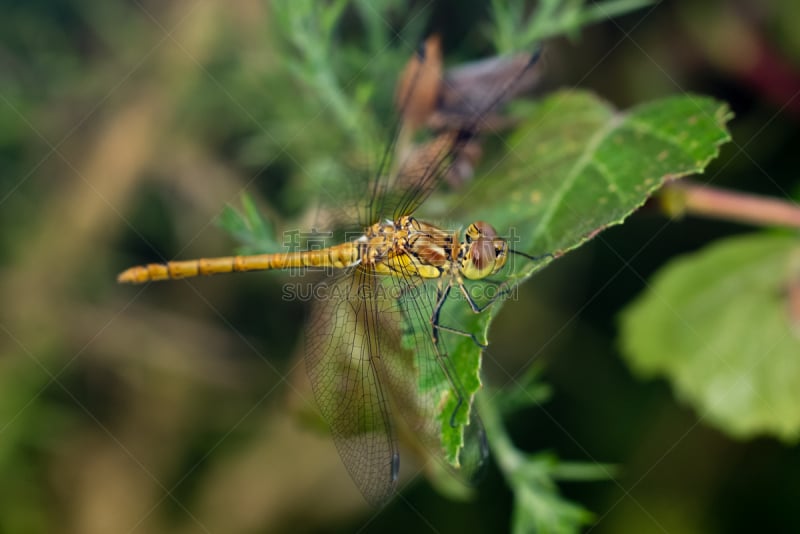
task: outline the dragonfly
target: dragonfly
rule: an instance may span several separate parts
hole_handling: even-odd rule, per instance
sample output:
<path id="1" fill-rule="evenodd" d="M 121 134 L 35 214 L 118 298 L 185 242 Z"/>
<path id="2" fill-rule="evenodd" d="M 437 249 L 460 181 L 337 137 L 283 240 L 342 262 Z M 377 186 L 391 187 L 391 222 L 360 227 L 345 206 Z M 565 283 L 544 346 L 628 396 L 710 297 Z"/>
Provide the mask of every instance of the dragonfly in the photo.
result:
<path id="1" fill-rule="evenodd" d="M 400 471 L 399 424 L 393 413 L 401 412 L 406 427 L 436 456 L 441 456 L 440 425 L 467 426 L 467 444 L 453 466 L 461 463 L 463 479 L 470 479 L 489 455 L 481 425 L 445 345 L 444 334 L 467 337 L 483 349 L 478 337 L 442 322 L 443 307 L 454 291 L 462 295 L 473 312 L 482 313 L 493 301 L 478 303 L 467 289 L 466 282 L 486 280 L 503 270 L 511 254 L 536 259 L 512 248 L 487 221 L 475 221 L 462 230 L 449 230 L 416 218 L 414 214 L 441 182 L 446 181 L 497 107 L 530 82 L 530 73 L 539 58 L 538 53 L 473 66 L 441 76 L 439 41 L 430 37 L 407 65 L 396 94 L 398 117 L 391 139 L 365 196 L 370 224 L 363 225 L 357 237 L 321 249 L 172 261 L 132 267 L 118 274 L 118 282 L 134 284 L 224 273 L 305 268 L 322 270 L 328 274 L 319 286 L 305 330 L 305 356 L 307 371 L 321 415 L 330 428 L 337 449 L 354 482 L 370 505 L 383 506 L 396 492 Z M 427 120 L 436 121 L 441 132 L 433 139 L 392 162 L 399 140 L 410 137 Z M 429 385 L 445 384 L 444 392 Z"/>

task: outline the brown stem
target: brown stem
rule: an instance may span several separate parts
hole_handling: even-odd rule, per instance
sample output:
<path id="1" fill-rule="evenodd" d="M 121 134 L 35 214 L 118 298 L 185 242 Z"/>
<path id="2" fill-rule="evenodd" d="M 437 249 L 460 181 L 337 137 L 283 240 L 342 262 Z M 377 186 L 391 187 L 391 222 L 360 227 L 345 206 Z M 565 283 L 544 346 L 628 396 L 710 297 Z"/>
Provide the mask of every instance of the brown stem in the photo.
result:
<path id="1" fill-rule="evenodd" d="M 792 201 L 741 193 L 684 181 L 666 184 L 659 194 L 658 201 L 662 210 L 673 217 L 688 214 L 765 226 L 784 226 L 800 228 L 800 205 Z"/>

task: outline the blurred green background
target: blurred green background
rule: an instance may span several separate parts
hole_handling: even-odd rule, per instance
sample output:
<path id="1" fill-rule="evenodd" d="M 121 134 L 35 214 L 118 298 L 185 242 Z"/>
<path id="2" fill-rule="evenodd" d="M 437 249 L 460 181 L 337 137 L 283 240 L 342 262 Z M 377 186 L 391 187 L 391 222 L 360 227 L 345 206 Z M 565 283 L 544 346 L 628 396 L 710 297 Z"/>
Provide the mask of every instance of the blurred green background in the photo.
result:
<path id="1" fill-rule="evenodd" d="M 238 244 L 215 223 L 227 204 L 238 204 L 241 193 L 250 193 L 280 231 L 314 219 L 306 213 L 324 157 L 342 146 L 338 131 L 326 127 L 335 104 L 307 88 L 292 56 L 299 45 L 264 0 L 194 1 L 6 0 L 0 3 L 0 290 L 0 532 L 266 532 L 296 530 L 403 532 L 412 529 L 437 532 L 508 530 L 513 497 L 492 467 L 471 503 L 446 501 L 422 479 L 408 483 L 400 498 L 378 513 L 367 508 L 348 476 L 330 439 L 313 431 L 292 415 L 309 397 L 299 350 L 307 303 L 281 300 L 282 275 L 241 275 L 135 287 L 118 287 L 114 275 L 123 268 L 140 262 L 230 254 Z M 555 392 L 550 403 L 515 414 L 506 424 L 518 446 L 529 451 L 552 450 L 565 459 L 619 464 L 617 480 L 562 485 L 562 494 L 596 513 L 595 532 L 735 532 L 800 530 L 794 506 L 800 499 L 800 450 L 766 438 L 739 443 L 704 425 L 701 416 L 681 405 L 664 382 L 640 383 L 618 358 L 616 316 L 666 260 L 724 236 L 748 231 L 740 225 L 692 219 L 671 221 L 646 210 L 550 266 L 522 288 L 519 300 L 507 303 L 493 327 L 485 368 L 488 385 L 502 389 L 509 377 L 537 361 Z M 577 36 L 547 42 L 543 88 L 587 87 L 622 108 L 665 95 L 694 90 L 729 102 L 737 116 L 731 126 L 734 138 L 701 181 L 781 198 L 798 194 L 800 96 L 800 5 L 792 0 L 699 2 L 674 0 L 586 28 Z M 453 63 L 493 54 L 485 34 L 487 7 L 483 2 L 395 3 L 385 21 L 387 35 L 410 24 L 410 13 L 428 9 L 411 23 L 413 33 L 442 32 L 446 57 Z M 382 77 L 373 87 L 389 95 L 396 73 L 384 68 L 401 65 L 411 50 L 398 42 L 373 63 L 365 52 L 386 37 L 363 32 L 364 3 L 355 2 L 334 34 L 343 56 L 335 58 L 353 91 L 364 87 L 359 81 Z"/>

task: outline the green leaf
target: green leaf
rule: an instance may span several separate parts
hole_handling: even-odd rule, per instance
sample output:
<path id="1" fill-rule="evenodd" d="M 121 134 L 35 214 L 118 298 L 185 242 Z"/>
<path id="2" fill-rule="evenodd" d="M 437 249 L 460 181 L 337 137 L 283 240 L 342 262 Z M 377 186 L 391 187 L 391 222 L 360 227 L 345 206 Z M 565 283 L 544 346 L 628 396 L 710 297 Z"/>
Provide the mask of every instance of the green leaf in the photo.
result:
<path id="1" fill-rule="evenodd" d="M 791 317 L 790 290 L 800 279 L 800 244 L 795 236 L 758 234 L 727 239 L 698 252 L 673 261 L 657 274 L 648 290 L 621 314 L 621 343 L 623 352 L 632 368 L 643 377 L 664 376 L 671 382 L 678 396 L 693 406 L 704 420 L 741 439 L 767 433 L 792 443 L 800 439 L 800 335 L 796 329 L 798 317 Z"/>
<path id="2" fill-rule="evenodd" d="M 509 288 L 519 283 L 560 255 L 579 246 L 609 226 L 621 223 L 667 180 L 702 171 L 718 153 L 718 145 L 730 139 L 724 123 L 731 117 L 726 105 L 709 98 L 690 95 L 667 98 L 620 113 L 591 93 L 579 91 L 563 91 L 550 96 L 533 108 L 507 143 L 505 156 L 488 163 L 490 167 L 471 189 L 453 194 L 448 201 L 459 221 L 482 220 L 490 222 L 501 235 L 508 236 L 511 248 L 544 258 L 537 261 L 528 261 L 512 254 L 503 276 Z M 500 301 L 492 305 L 487 313 L 474 314 L 462 298 L 450 298 L 442 311 L 441 324 L 478 334 L 484 341 L 491 320 L 500 309 Z M 458 379 L 472 384 L 473 369 L 478 369 L 481 349 L 468 337 L 458 336 L 449 351 L 452 360 L 469 362 L 469 372 Z M 476 281 L 469 286 L 486 294 L 494 286 Z"/>
<path id="3" fill-rule="evenodd" d="M 456 395 L 450 394 L 446 396 L 446 401 L 439 415 L 439 423 L 442 430 L 442 442 L 445 452 L 445 459 L 455 467 L 465 467 L 468 472 L 473 471 L 480 466 L 476 465 L 462 465 L 462 454 L 472 409 L 471 400 L 482 386 L 480 378 L 481 355 L 479 351 L 473 350 L 474 342 L 469 338 L 462 336 L 451 336 L 456 343 L 451 343 L 451 354 L 459 354 L 460 357 L 451 358 L 453 371 L 460 382 L 467 397 L 461 400 L 462 406 L 458 405 L 459 400 Z M 445 382 L 439 386 L 450 392 L 449 383 Z M 476 458 L 475 461 L 482 461 L 482 458 Z"/>
<path id="4" fill-rule="evenodd" d="M 548 479 L 536 477 L 512 479 L 511 485 L 514 495 L 514 508 L 512 516 L 512 532 L 516 534 L 538 533 L 557 534 L 566 534 L 579 532 L 582 525 L 589 524 L 593 518 L 592 514 L 580 506 L 564 499 L 556 492 L 552 490 Z M 535 465 L 530 465 L 531 470 L 540 468 Z"/>
<path id="5" fill-rule="evenodd" d="M 562 254 L 580 245 L 608 226 L 621 223 L 667 180 L 701 172 L 718 153 L 718 146 L 731 138 L 724 125 L 732 117 L 726 105 L 707 97 L 688 95 L 667 98 L 638 106 L 627 112 L 619 112 L 593 94 L 581 91 L 562 91 L 548 97 L 532 110 L 506 145 L 506 153 L 473 188 L 452 202 L 472 218 L 490 221 L 501 234 L 519 235 L 519 241 L 511 245 L 518 249 L 536 255 L 547 253 Z"/>
<path id="6" fill-rule="evenodd" d="M 430 318 L 437 298 L 436 283 L 420 285 L 415 291 L 403 298 L 403 309 L 410 310 L 403 315 L 404 325 L 403 348 L 413 355 L 413 365 L 417 372 L 417 390 L 414 395 L 422 405 L 418 407 L 421 418 L 436 418 L 435 427 L 422 420 L 419 428 L 431 429 L 435 432 L 435 436 L 420 436 L 427 442 L 440 442 L 440 448 L 446 461 L 455 468 L 463 468 L 466 480 L 479 466 L 480 458 L 469 458 L 469 454 L 463 455 L 471 418 L 471 399 L 482 386 L 480 378 L 480 352 L 468 348 L 476 346 L 470 337 L 439 330 L 439 346 L 435 349 L 431 341 L 431 327 Z M 468 305 L 456 298 L 448 300 L 443 306 L 440 325 L 449 326 L 450 309 Z M 448 354 L 461 354 L 459 358 L 449 358 Z M 461 391 L 453 391 L 454 382 Z M 388 285 L 393 283 L 390 279 L 384 283 Z M 462 465 L 462 460 L 467 460 L 466 465 Z M 440 362 L 439 355 L 445 355 Z"/>

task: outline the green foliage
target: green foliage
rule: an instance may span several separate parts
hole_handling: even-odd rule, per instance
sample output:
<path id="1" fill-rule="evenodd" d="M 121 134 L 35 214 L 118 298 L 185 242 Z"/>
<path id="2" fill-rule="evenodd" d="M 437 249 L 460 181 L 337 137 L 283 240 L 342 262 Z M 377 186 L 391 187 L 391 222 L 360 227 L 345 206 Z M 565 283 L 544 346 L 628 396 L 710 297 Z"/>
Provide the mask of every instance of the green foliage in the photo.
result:
<path id="1" fill-rule="evenodd" d="M 289 71 L 313 97 L 324 103 L 325 113 L 333 118 L 333 124 L 357 147 L 375 147 L 375 139 L 385 139 L 380 135 L 383 131 L 374 112 L 374 106 L 386 113 L 392 95 L 380 82 L 386 79 L 386 72 L 395 73 L 407 58 L 409 49 L 421 37 L 419 25 L 422 18 L 409 14 L 407 27 L 401 31 L 399 47 L 392 44 L 399 37 L 392 32 L 387 24 L 398 3 L 388 0 L 378 2 L 353 2 L 345 0 L 322 4 L 309 0 L 297 2 L 277 3 L 274 8 L 280 35 L 290 47 L 286 66 Z M 350 45 L 345 41 L 340 31 L 343 16 L 351 5 L 356 9 L 367 36 L 367 40 Z"/>
<path id="2" fill-rule="evenodd" d="M 253 254 L 264 253 L 278 250 L 278 244 L 275 239 L 275 234 L 272 225 L 259 212 L 252 198 L 244 192 L 241 196 L 242 212 L 229 205 L 225 207 L 218 220 L 219 226 L 227 231 L 243 244 L 237 251 L 240 254 Z"/>
<path id="3" fill-rule="evenodd" d="M 345 132 L 358 138 L 364 127 L 363 121 L 359 121 L 359 113 L 355 106 L 355 102 L 346 96 L 332 66 L 336 64 L 334 54 L 336 49 L 335 42 L 337 24 L 349 0 L 340 0 L 322 5 L 317 2 L 307 0 L 295 2 L 279 3 L 275 5 L 275 14 L 279 27 L 285 31 L 281 33 L 294 48 L 299 61 L 293 61 L 287 64 L 290 70 L 306 87 L 323 96 L 331 112 Z"/>
<path id="4" fill-rule="evenodd" d="M 426 383 L 421 380 L 420 390 L 429 393 L 430 398 L 440 406 L 437 415 L 439 432 L 445 459 L 456 468 L 460 468 L 460 457 L 470 419 L 473 397 L 482 387 L 480 374 L 481 362 L 480 350 L 471 350 L 477 347 L 470 337 L 439 330 L 440 350 L 447 355 L 447 364 L 453 380 L 461 387 L 464 398 L 460 399 L 452 390 L 448 377 L 442 373 L 428 373 L 428 379 L 433 378 L 435 383 Z M 431 308 L 426 317 L 420 317 L 413 324 L 414 331 L 423 343 L 430 345 L 430 320 Z M 450 298 L 442 312 L 440 324 L 447 327 L 453 326 L 450 320 L 453 316 L 451 308 L 461 306 L 469 306 L 464 300 Z"/>
<path id="5" fill-rule="evenodd" d="M 539 406 L 548 401 L 552 395 L 552 388 L 541 379 L 544 367 L 540 364 L 533 364 L 527 370 L 523 376 L 505 389 L 494 392 L 492 399 L 493 403 L 501 414 L 506 415 L 534 405 Z"/>
<path id="6" fill-rule="evenodd" d="M 638 106 L 626 112 L 619 112 L 596 96 L 586 92 L 562 91 L 549 96 L 530 111 L 506 144 L 506 153 L 491 163 L 483 178 L 458 199 L 453 199 L 454 211 L 491 222 L 501 234 L 518 236 L 517 249 L 535 255 L 550 253 L 560 255 L 576 247 L 609 226 L 620 223 L 667 180 L 702 171 L 717 154 L 719 145 L 731 139 L 724 125 L 732 117 L 726 105 L 710 98 L 693 95 L 670 97 Z"/>
<path id="7" fill-rule="evenodd" d="M 614 468 L 603 464 L 563 462 L 550 453 L 527 454 L 515 448 L 502 426 L 501 415 L 489 394 L 481 394 L 475 398 L 485 424 L 490 445 L 498 464 L 514 494 L 515 504 L 512 520 L 513 533 L 569 533 L 578 531 L 582 525 L 590 523 L 593 517 L 591 513 L 579 506 L 560 497 L 555 481 L 560 480 L 581 480 L 606 479 L 613 476 Z M 535 398 L 531 396 L 528 402 L 535 402 Z"/>
<path id="8" fill-rule="evenodd" d="M 520 0 L 492 0 L 492 26 L 488 31 L 498 52 L 505 53 L 526 49 L 539 44 L 545 39 L 565 34 L 575 38 L 583 26 L 624 14 L 654 3 L 655 0 L 613 0 L 583 5 L 585 0 L 544 0 L 539 2 L 535 9 L 528 11 L 528 4 Z"/>
<path id="9" fill-rule="evenodd" d="M 622 222 L 668 179 L 702 171 L 717 154 L 719 145 L 730 138 L 724 125 L 731 116 L 726 106 L 709 98 L 690 95 L 663 99 L 620 113 L 595 96 L 584 92 L 562 92 L 549 96 L 529 112 L 507 143 L 507 152 L 496 161 L 486 162 L 489 169 L 482 177 L 480 169 L 473 189 L 450 198 L 455 210 L 471 220 L 489 220 L 501 234 L 519 236 L 513 247 L 539 256 L 548 252 L 560 255 L 579 246 L 605 228 Z M 496 440 L 498 429 L 487 421 L 487 435 L 500 464 L 504 455 L 510 457 L 504 470 L 508 482 L 514 490 L 516 502 L 514 521 L 516 532 L 572 532 L 591 518 L 583 510 L 559 498 L 549 477 L 554 462 L 512 451 L 510 443 Z M 453 302 L 442 313 L 448 323 L 470 332 L 481 332 L 485 339 L 492 318 L 498 313 L 502 302 L 495 302 L 487 313 L 474 315 L 464 302 Z M 539 261 L 523 262 L 518 257 L 506 282 L 515 285 L 553 260 L 548 256 Z M 480 347 L 463 337 L 450 353 L 454 361 L 479 361 Z M 525 405 L 524 395 L 517 394 L 510 403 L 515 407 Z M 481 414 L 488 421 L 487 410 L 486 401 Z M 528 403 L 537 402 L 537 396 L 531 393 Z"/>
<path id="10" fill-rule="evenodd" d="M 794 235 L 757 234 L 726 239 L 697 252 L 672 261 L 657 274 L 647 291 L 621 314 L 621 341 L 623 352 L 632 368 L 642 377 L 663 376 L 669 380 L 679 396 L 695 408 L 703 419 L 739 439 L 766 433 L 795 444 L 800 436 L 800 337 L 790 305 L 790 287 L 800 279 L 800 247 Z"/>
<path id="11" fill-rule="evenodd" d="M 724 124 L 731 118 L 727 106 L 709 98 L 693 95 L 665 98 L 622 113 L 589 92 L 561 91 L 524 110 L 515 132 L 506 142 L 504 154 L 488 159 L 484 169 L 479 169 L 473 186 L 444 198 L 449 217 L 457 216 L 460 221 L 489 220 L 501 234 L 520 236 L 511 245 L 518 250 L 543 257 L 537 261 L 521 261 L 516 257 L 506 281 L 509 287 L 524 280 L 558 256 L 576 248 L 607 227 L 621 223 L 667 180 L 702 171 L 729 136 Z M 481 411 L 486 422 L 489 440 L 517 500 L 514 522 L 516 532 L 571 532 L 591 519 L 589 513 L 559 497 L 553 480 L 566 472 L 579 479 L 610 475 L 608 467 L 564 464 L 549 456 L 529 456 L 514 449 L 504 435 L 492 403 L 486 400 Z M 369 118 L 362 127 L 356 100 L 349 100 L 333 71 L 331 21 L 341 16 L 341 4 L 336 3 L 319 14 L 309 6 L 281 9 L 282 26 L 292 29 L 292 41 L 303 61 L 293 69 L 300 80 L 317 93 L 326 95 L 343 130 L 357 141 L 379 121 Z M 420 383 L 421 393 L 444 399 L 438 417 L 446 460 L 457 467 L 466 427 L 470 419 L 468 408 L 456 411 L 456 398 L 451 394 L 449 383 L 443 375 L 438 384 Z M 468 336 L 444 333 L 442 337 L 455 378 L 469 398 L 467 408 L 480 387 L 480 347 Z M 502 306 L 497 301 L 487 313 L 475 315 L 461 298 L 450 298 L 441 311 L 441 324 L 474 333 L 484 342 L 490 322 Z M 599 6 L 579 12 L 577 3 L 544 2 L 539 17 L 560 16 L 559 31 L 577 27 L 600 16 Z M 512 410 L 522 407 L 548 395 L 541 384 L 505 398 L 499 405 Z M 243 217 L 226 216 L 226 226 L 246 241 L 263 242 L 259 237 L 246 235 L 251 227 L 265 228 Z M 502 42 L 510 19 L 522 20 L 495 2 L 498 42 Z M 530 27 L 527 39 L 544 35 L 535 16 L 526 22 Z M 643 3 L 620 2 L 607 4 L 604 9 L 623 10 Z M 428 325 L 416 324 L 414 331 L 427 336 Z"/>
<path id="12" fill-rule="evenodd" d="M 446 460 L 456 467 L 461 467 L 459 459 L 464 442 L 465 427 L 470 423 L 470 413 L 473 409 L 472 404 L 473 397 L 482 387 L 480 375 L 481 360 L 479 351 L 470 350 L 475 345 L 471 338 L 457 335 L 451 336 L 456 343 L 450 343 L 448 356 L 452 364 L 453 372 L 461 384 L 466 395 L 463 406 L 458 406 L 459 399 L 450 393 L 449 383 L 443 382 L 439 384 L 447 396 L 439 416 L 439 422 L 441 430 L 441 438 Z"/>
<path id="13" fill-rule="evenodd" d="M 49 374 L 37 366 L 38 374 L 28 374 L 29 354 L 16 353 L 7 355 L 19 358 L 15 361 L 7 358 L 0 367 L 0 390 L 3 394 L 3 401 L 0 405 L 0 469 L 0 532 L 41 531 L 51 530 L 54 526 L 48 523 L 55 520 L 54 516 L 42 513 L 42 508 L 47 501 L 47 494 L 37 482 L 37 468 L 49 461 L 51 452 L 59 439 L 74 422 L 72 413 L 53 401 L 50 394 L 52 389 Z"/>
<path id="14" fill-rule="evenodd" d="M 514 447 L 502 424 L 501 418 L 510 412 L 533 406 L 540 408 L 551 395 L 551 388 L 541 380 L 541 366 L 534 365 L 516 382 L 514 387 L 503 390 L 490 390 L 476 396 L 476 404 L 486 426 L 487 436 L 498 465 L 514 493 L 515 503 L 512 525 L 514 533 L 569 533 L 578 531 L 582 525 L 590 524 L 594 515 L 582 507 L 568 501 L 559 495 L 556 481 L 576 481 L 607 480 L 616 474 L 616 467 L 604 464 L 560 461 L 553 453 L 528 454 Z"/>
<path id="15" fill-rule="evenodd" d="M 588 524 L 592 521 L 593 515 L 579 506 L 559 497 L 555 484 L 550 475 L 549 470 L 558 459 L 547 457 L 531 456 L 524 459 L 524 462 L 509 479 L 515 496 L 513 520 L 513 533 L 567 533 L 577 531 L 580 526 Z"/>
<path id="16" fill-rule="evenodd" d="M 19 532 L 170 531 L 331 530 L 353 511 L 354 498 L 327 477 L 336 458 L 330 443 L 297 424 L 303 369 L 285 361 L 295 340 L 304 302 L 279 302 L 272 275 L 115 288 L 112 280 L 124 257 L 181 259 L 220 252 L 199 233 L 235 190 L 250 192 L 218 219 L 248 253 L 286 250 L 275 230 L 295 225 L 333 231 L 312 202 L 320 192 L 353 188 L 352 168 L 364 169 L 391 136 L 393 83 L 427 28 L 442 32 L 448 61 L 489 47 L 481 32 L 502 52 L 537 49 L 546 36 L 586 37 L 585 47 L 545 43 L 544 80 L 581 79 L 611 101 L 633 102 L 683 86 L 749 96 L 735 127 L 740 148 L 714 180 L 763 191 L 796 191 L 792 101 L 752 82 L 749 59 L 763 47 L 751 37 L 766 27 L 773 75 L 799 53 L 795 2 L 765 3 L 756 25 L 724 2 L 702 4 L 685 0 L 667 8 L 645 10 L 646 24 L 630 20 L 585 33 L 581 26 L 646 4 L 636 0 L 499 0 L 430 7 L 433 23 L 398 0 L 207 3 L 107 2 L 94 0 L 36 0 L 9 5 L 0 24 L 3 74 L 0 78 L 0 263 L 4 264 L 0 380 L 0 532 Z M 613 483 L 579 487 L 599 513 L 597 527 L 615 531 L 784 530 L 797 519 L 785 496 L 797 467 L 792 450 L 775 443 L 739 444 L 694 429 L 693 418 L 668 406 L 662 387 L 631 383 L 629 375 L 601 357 L 609 343 L 606 320 L 625 291 L 608 291 L 580 313 L 571 305 L 605 286 L 608 262 L 600 247 L 571 256 L 536 281 L 512 321 L 534 334 L 509 340 L 501 366 L 535 355 L 538 366 L 508 389 L 483 388 L 471 410 L 481 413 L 498 467 L 514 494 L 513 528 L 521 532 L 575 532 L 593 518 L 558 492 L 560 481 L 609 479 L 615 470 L 595 463 L 574 463 L 516 448 L 529 440 L 555 444 L 565 428 L 594 454 L 626 464 L 625 502 L 645 519 L 634 520 Z M 477 178 L 450 194 L 436 192 L 423 207 L 432 222 L 462 225 L 480 217 L 517 237 L 511 246 L 529 254 L 566 253 L 611 224 L 627 223 L 604 240 L 609 246 L 647 231 L 625 219 L 669 177 L 702 170 L 726 136 L 727 109 L 703 96 L 666 99 L 619 112 L 589 92 L 561 92 L 533 104 L 511 103 L 519 127 L 501 140 L 487 140 Z M 706 421 L 741 439 L 762 434 L 797 443 L 797 238 L 763 234 L 708 248 L 671 264 L 622 316 L 623 349 L 638 378 L 662 377 Z M 491 508 L 461 506 L 453 513 L 423 491 L 404 495 L 434 528 L 507 519 L 505 496 L 481 485 L 473 493 Z M 441 336 L 468 391 L 479 388 L 481 353 L 470 339 L 447 332 Z M 501 302 L 477 317 L 456 294 L 443 309 L 442 324 L 470 331 L 483 342 Z M 451 398 L 435 416 L 451 462 L 471 439 L 466 409 L 451 427 Z M 543 369 L 558 383 L 558 431 L 525 418 L 552 395 Z M 514 255 L 501 280 L 515 286 L 557 257 L 531 262 Z M 444 493 L 464 498 L 470 490 L 450 476 L 452 468 L 437 463 L 431 482 Z M 675 245 L 691 248 L 719 227 L 688 219 Z M 392 506 L 368 520 L 379 529 L 403 529 L 404 506 Z M 325 505 L 306 515 L 311 486 L 333 491 Z M 419 390 L 449 395 L 446 382 L 432 380 Z M 501 422 L 515 411 L 514 446 Z M 641 255 L 645 264 L 661 257 L 663 247 L 651 247 Z M 124 143 L 107 144 L 116 127 L 125 132 Z M 421 317 L 421 339 L 428 343 L 429 324 Z M 687 456 L 669 455 L 676 438 Z M 689 31 L 678 52 L 670 39 Z M 161 193 L 140 202 L 142 189 Z M 630 271 L 619 282 L 639 284 Z"/>
<path id="17" fill-rule="evenodd" d="M 666 179 L 701 171 L 717 153 L 719 144 L 729 139 L 724 124 L 730 116 L 725 106 L 709 98 L 690 96 L 667 98 L 620 114 L 591 94 L 580 92 L 562 92 L 551 96 L 532 109 L 508 144 L 509 152 L 487 173 L 468 194 L 449 197 L 457 205 L 474 198 L 484 198 L 471 217 L 488 220 L 501 229 L 518 228 L 523 245 L 515 244 L 522 251 L 564 253 L 580 245 L 606 227 L 620 223 L 649 197 Z M 515 493 L 518 506 L 514 521 L 518 531 L 567 532 L 590 519 L 586 512 L 556 497 L 551 479 L 561 469 L 568 469 L 551 458 L 527 457 L 517 452 L 506 475 Z M 458 381 L 470 397 L 479 390 L 480 349 L 469 337 L 443 334 Z M 499 311 L 501 302 L 494 303 L 490 313 L 474 315 L 462 299 L 450 298 L 442 312 L 442 323 L 486 336 L 491 318 Z M 452 422 L 456 399 L 450 396 L 439 415 L 447 460 L 456 466 L 469 414 L 463 409 Z M 540 384 L 532 390 L 526 388 L 501 403 L 517 408 L 540 398 L 546 392 Z M 539 262 L 527 262 L 513 271 L 509 281 L 519 282 L 550 261 L 549 257 Z M 495 455 L 510 454 L 491 437 L 497 430 L 486 425 Z M 423 385 L 426 392 L 436 388 L 449 393 L 447 381 Z M 597 472 L 577 470 L 581 477 L 596 476 Z M 233 228 L 249 228 L 244 222 Z"/>
<path id="18" fill-rule="evenodd" d="M 693 96 L 673 97 L 646 104 L 624 113 L 615 112 L 608 104 L 586 92 L 561 92 L 550 96 L 530 111 L 507 144 L 508 152 L 496 163 L 486 163 L 490 168 L 467 193 L 449 198 L 466 219 L 490 221 L 502 235 L 520 237 L 511 246 L 521 251 L 543 256 L 539 261 L 524 261 L 512 255 L 506 285 L 520 283 L 553 260 L 545 254 L 561 255 L 579 246 L 607 227 L 621 223 L 667 180 L 702 170 L 718 152 L 718 145 L 730 139 L 724 124 L 730 116 L 726 106 L 708 98 Z M 485 339 L 492 319 L 500 310 L 501 302 L 494 303 L 487 313 L 475 315 L 464 302 L 449 303 L 442 315 L 448 323 L 469 332 L 481 332 Z M 451 352 L 454 360 L 479 361 L 480 348 L 463 336 Z"/>

